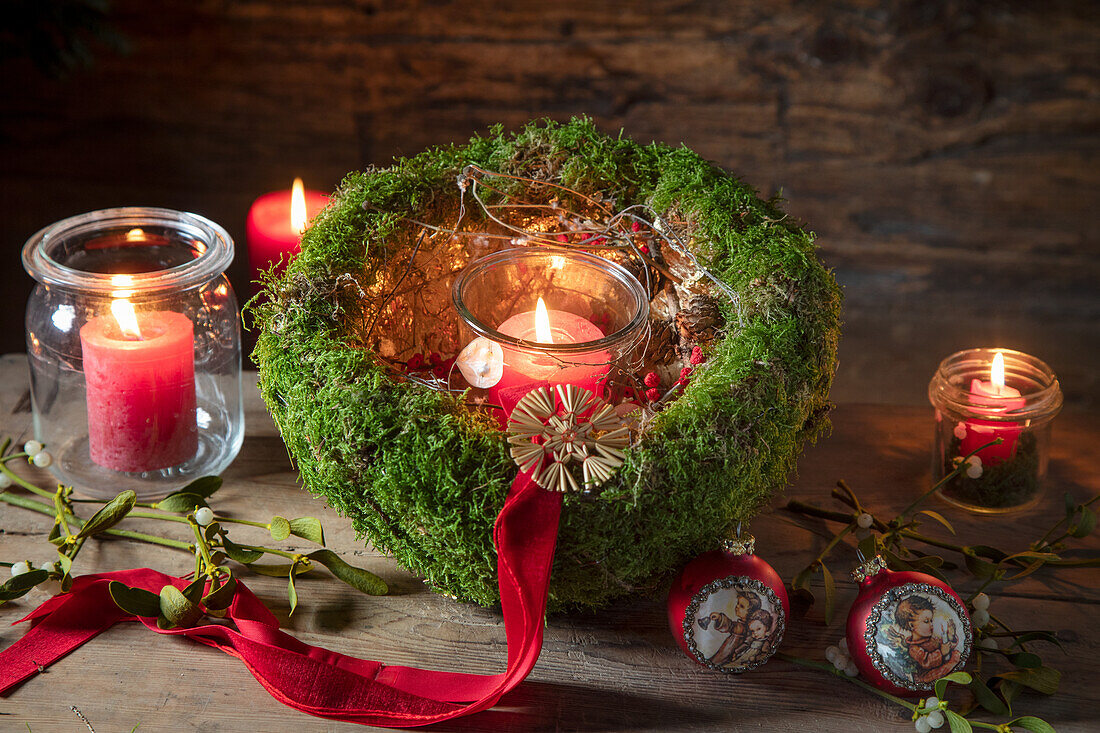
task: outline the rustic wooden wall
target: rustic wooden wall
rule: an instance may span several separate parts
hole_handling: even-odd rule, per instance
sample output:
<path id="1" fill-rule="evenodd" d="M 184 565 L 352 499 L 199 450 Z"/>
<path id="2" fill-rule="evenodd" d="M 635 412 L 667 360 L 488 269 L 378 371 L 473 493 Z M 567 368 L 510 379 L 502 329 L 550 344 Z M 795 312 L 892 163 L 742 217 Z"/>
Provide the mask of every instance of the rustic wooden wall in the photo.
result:
<path id="1" fill-rule="evenodd" d="M 781 189 L 792 212 L 818 232 L 824 258 L 846 287 L 846 328 L 835 398 L 918 403 L 938 359 L 965 346 L 995 344 L 1027 350 L 1048 360 L 1062 376 L 1068 400 L 1077 408 L 1095 407 L 1100 396 L 1100 297 L 1097 235 L 1100 20 L 1094 3 L 981 1 L 775 2 L 557 0 L 552 2 L 325 0 L 179 0 L 155 3 L 115 0 L 109 20 L 132 44 L 126 56 L 93 45 L 95 64 L 61 79 L 46 79 L 23 57 L 0 62 L 0 242 L 7 307 L 0 312 L 0 351 L 22 350 L 21 313 L 30 281 L 18 270 L 18 247 L 37 228 L 70 214 L 107 206 L 149 204 L 192 210 L 214 218 L 242 240 L 249 201 L 301 174 L 312 187 L 331 189 L 348 170 L 466 137 L 496 121 L 513 127 L 536 116 L 592 115 L 605 130 L 687 146 L 736 171 L 766 194 Z M 231 272 L 240 292 L 247 273 L 240 261 Z"/>

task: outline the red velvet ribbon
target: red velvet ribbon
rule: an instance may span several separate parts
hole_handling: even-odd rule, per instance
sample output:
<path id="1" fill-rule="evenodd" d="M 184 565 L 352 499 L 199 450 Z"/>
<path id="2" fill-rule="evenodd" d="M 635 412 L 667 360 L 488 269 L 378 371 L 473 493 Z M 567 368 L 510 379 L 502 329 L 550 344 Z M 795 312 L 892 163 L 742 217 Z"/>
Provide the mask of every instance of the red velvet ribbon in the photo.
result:
<path id="1" fill-rule="evenodd" d="M 506 672 L 489 676 L 426 670 L 359 659 L 303 643 L 279 629 L 276 617 L 240 582 L 227 616 L 237 627 L 213 624 L 184 629 L 159 630 L 155 619 L 133 616 L 118 608 L 107 593 L 112 579 L 157 593 L 167 583 L 183 589 L 189 581 L 144 568 L 76 577 L 71 591 L 48 600 L 21 621 L 32 620 L 33 628 L 0 655 L 0 693 L 5 692 L 120 621 L 138 620 L 156 633 L 182 635 L 239 658 L 271 695 L 285 704 L 315 716 L 378 726 L 411 727 L 443 721 L 488 709 L 529 675 L 541 651 L 545 605 L 561 509 L 561 495 L 543 490 L 522 473 L 517 476 L 493 529 L 498 555 L 498 578 L 508 651 Z"/>

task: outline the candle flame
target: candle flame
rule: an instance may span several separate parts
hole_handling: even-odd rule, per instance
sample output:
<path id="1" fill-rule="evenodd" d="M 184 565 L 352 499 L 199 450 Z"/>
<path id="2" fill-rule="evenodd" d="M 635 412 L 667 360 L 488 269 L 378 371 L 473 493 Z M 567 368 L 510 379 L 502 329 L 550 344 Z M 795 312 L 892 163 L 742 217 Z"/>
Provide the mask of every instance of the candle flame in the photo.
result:
<path id="1" fill-rule="evenodd" d="M 118 323 L 123 335 L 129 338 L 139 339 L 143 339 L 137 320 L 135 311 L 130 301 L 125 298 L 119 298 L 112 301 L 111 307 L 112 313 Z"/>
<path id="2" fill-rule="evenodd" d="M 294 231 L 300 235 L 304 232 L 308 220 L 304 192 L 304 185 L 301 178 L 295 178 L 292 189 L 290 215 L 291 225 Z"/>
<path id="3" fill-rule="evenodd" d="M 144 241 L 145 234 L 142 228 L 133 228 L 126 233 L 126 240 L 130 242 L 135 242 Z"/>
<path id="4" fill-rule="evenodd" d="M 998 394 L 1004 391 L 1005 385 L 1005 379 L 1004 360 L 1001 352 L 997 352 L 993 360 L 991 370 L 991 381 L 994 388 Z"/>
<path id="5" fill-rule="evenodd" d="M 543 298 L 539 297 L 537 302 L 535 320 L 536 340 L 538 343 L 553 344 L 553 338 L 550 326 L 548 312 Z"/>

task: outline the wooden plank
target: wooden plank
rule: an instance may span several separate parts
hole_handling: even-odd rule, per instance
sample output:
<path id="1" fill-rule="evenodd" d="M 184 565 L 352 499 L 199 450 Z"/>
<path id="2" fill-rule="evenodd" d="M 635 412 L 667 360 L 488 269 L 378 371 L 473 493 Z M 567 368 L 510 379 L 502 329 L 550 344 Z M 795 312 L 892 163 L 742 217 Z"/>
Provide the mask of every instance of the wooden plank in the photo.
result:
<path id="1" fill-rule="evenodd" d="M 912 723 L 890 704 L 825 676 L 776 661 L 751 674 L 730 678 L 705 671 L 681 656 L 667 629 L 663 600 L 629 599 L 602 611 L 549 618 L 543 654 L 530 679 L 489 713 L 438 728 L 442 730 L 485 731 L 576 730 L 758 731 L 849 730 L 855 733 L 911 729 Z M 284 581 L 244 573 L 245 582 L 265 601 L 288 630 L 307 642 L 390 663 L 495 674 L 503 668 L 504 638 L 499 613 L 455 602 L 426 591 L 422 583 L 355 538 L 350 528 L 318 499 L 299 490 L 280 443 L 253 387 L 246 392 L 248 431 L 241 456 L 226 473 L 227 484 L 215 498 L 219 511 L 261 520 L 269 513 L 322 518 L 330 547 L 351 561 L 381 574 L 392 587 L 392 596 L 365 597 L 318 573 L 300 581 L 301 606 L 289 618 Z M 92 641 L 0 701 L 0 720 L 14 730 L 29 721 L 33 731 L 76 730 L 74 705 L 100 730 L 181 731 L 283 730 L 352 731 L 361 727 L 307 718 L 273 701 L 238 662 L 211 650 L 173 638 L 155 638 L 145 629 L 128 623 Z M 846 405 L 835 410 L 833 434 L 805 452 L 797 479 L 785 496 L 823 503 L 834 480 L 844 477 L 870 506 L 886 515 L 903 507 L 927 482 L 929 409 Z M 1072 674 L 1056 697 L 1025 696 L 1018 708 L 1047 718 L 1061 731 L 1089 731 L 1100 694 L 1093 685 L 1079 683 L 1100 674 L 1100 632 L 1093 621 L 1100 598 L 1100 570 L 1038 574 L 1008 586 L 994 598 L 994 612 L 1021 628 L 1053 628 L 1068 645 L 1069 656 L 1053 655 L 1051 664 Z M 1100 435 L 1100 425 L 1092 416 L 1064 415 L 1056 421 L 1049 501 L 1034 513 L 993 520 L 938 506 L 963 535 L 1005 547 L 1014 547 L 1058 516 L 1062 489 L 1081 497 L 1100 492 L 1100 455 L 1091 449 Z M 752 522 L 761 553 L 788 579 L 822 548 L 822 537 L 793 527 L 787 514 L 774 510 Z M 191 566 L 185 553 L 119 541 L 90 541 L 76 565 L 83 572 L 141 566 L 182 574 Z M 51 552 L 45 540 L 51 520 L 0 503 L 0 556 L 42 560 Z M 817 659 L 843 633 L 841 620 L 826 628 L 820 607 L 791 626 L 783 651 Z M 15 410 L 27 385 L 21 356 L 0 357 L 0 434 L 23 430 L 28 413 Z M 856 593 L 843 574 L 851 562 L 838 552 L 839 607 L 844 608 Z M 0 620 L 13 620 L 43 599 L 37 592 L 0 610 Z M 23 629 L 0 624 L 0 649 L 18 639 Z M 166 531 L 154 521 L 132 521 L 133 528 Z M 50 485 L 45 471 L 25 469 L 43 485 Z M 239 527 L 233 536 L 261 536 L 263 531 Z M 1095 552 L 1100 542 L 1095 536 L 1084 543 Z"/>

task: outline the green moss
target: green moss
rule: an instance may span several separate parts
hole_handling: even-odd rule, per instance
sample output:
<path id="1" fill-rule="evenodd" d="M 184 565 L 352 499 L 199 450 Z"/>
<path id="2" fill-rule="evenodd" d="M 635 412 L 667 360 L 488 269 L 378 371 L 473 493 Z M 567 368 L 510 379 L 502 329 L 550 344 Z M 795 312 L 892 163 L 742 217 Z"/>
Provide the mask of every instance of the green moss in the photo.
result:
<path id="1" fill-rule="evenodd" d="M 263 393 L 308 489 L 323 496 L 375 545 L 440 590 L 485 605 L 498 602 L 491 528 L 516 471 L 496 424 L 452 396 L 388 379 L 374 355 L 355 342 L 353 325 L 366 319 L 360 294 L 386 268 L 406 216 L 429 222 L 453 208 L 456 177 L 468 163 L 513 175 L 540 177 L 586 192 L 600 191 L 620 208 L 640 202 L 684 223 L 690 246 L 700 262 L 736 291 L 739 304 L 723 303 L 728 326 L 682 396 L 658 415 L 617 474 L 597 496 L 568 496 L 565 501 L 550 594 L 555 606 L 596 606 L 625 593 L 655 591 L 663 575 L 690 556 L 714 546 L 738 520 L 750 517 L 788 479 L 802 444 L 826 429 L 827 395 L 835 366 L 840 295 L 834 279 L 816 258 L 813 237 L 743 183 L 687 149 L 604 136 L 585 118 L 562 124 L 539 121 L 510 136 L 498 127 L 465 145 L 436 148 L 387 168 L 349 174 L 334 199 L 303 238 L 303 250 L 283 278 L 267 284 L 268 303 L 256 309 L 261 332 L 255 354 Z"/>

